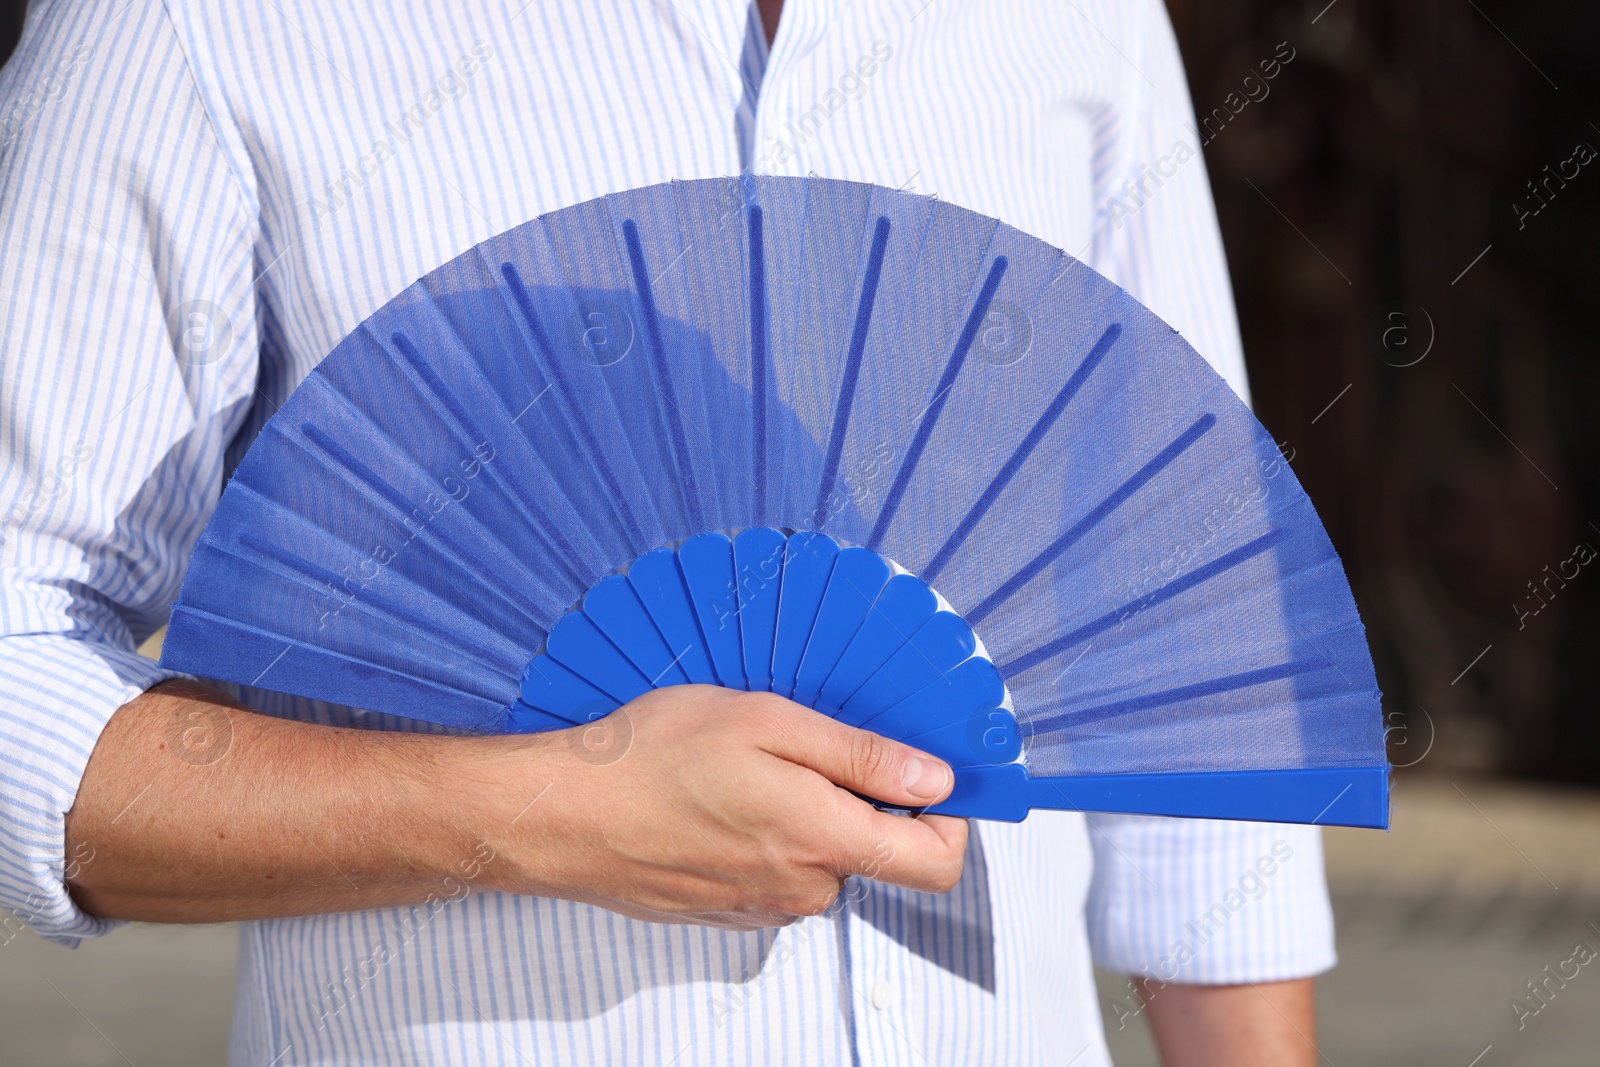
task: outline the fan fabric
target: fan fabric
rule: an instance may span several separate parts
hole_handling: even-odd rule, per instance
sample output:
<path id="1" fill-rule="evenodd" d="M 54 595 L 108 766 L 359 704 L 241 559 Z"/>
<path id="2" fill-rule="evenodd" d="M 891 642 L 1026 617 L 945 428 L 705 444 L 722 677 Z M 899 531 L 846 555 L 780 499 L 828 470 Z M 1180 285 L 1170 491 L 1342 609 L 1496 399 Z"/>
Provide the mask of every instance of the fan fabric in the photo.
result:
<path id="1" fill-rule="evenodd" d="M 1113 284 L 1062 251 L 987 217 L 929 198 L 847 181 L 748 177 L 643 187 L 560 210 L 488 240 L 413 284 L 349 335 L 272 418 L 235 473 L 194 554 L 163 650 L 167 667 L 471 730 L 510 730 L 525 676 L 558 622 L 604 580 L 651 553 L 712 531 L 820 532 L 915 574 L 966 622 L 1005 682 L 1024 742 L 1018 762 L 964 771 L 946 811 L 1010 819 L 1035 806 L 1386 826 L 1387 775 L 1377 682 L 1340 560 L 1268 432 L 1178 334 Z M 772 663 L 743 672 L 743 685 L 771 688 Z M 692 680 L 681 663 L 660 684 Z"/>

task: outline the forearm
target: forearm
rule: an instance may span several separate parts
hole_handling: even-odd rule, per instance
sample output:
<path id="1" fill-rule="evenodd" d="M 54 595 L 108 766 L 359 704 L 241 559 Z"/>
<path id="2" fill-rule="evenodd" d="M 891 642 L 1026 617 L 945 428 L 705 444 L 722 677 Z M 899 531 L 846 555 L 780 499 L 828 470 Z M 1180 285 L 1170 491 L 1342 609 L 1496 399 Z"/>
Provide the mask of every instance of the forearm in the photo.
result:
<path id="1" fill-rule="evenodd" d="M 94 859 L 75 864 L 69 881 L 74 897 L 85 910 L 106 917 L 165 922 L 212 922 L 409 904 L 450 892 L 483 856 L 483 836 L 474 824 L 490 816 L 474 808 L 483 784 L 507 763 L 538 759 L 538 742 L 528 738 L 467 738 L 332 728 L 270 717 L 238 708 L 211 688 L 174 681 L 150 690 L 116 712 L 95 747 L 67 822 L 67 855 Z"/>
<path id="2" fill-rule="evenodd" d="M 1145 980 L 1138 983 L 1150 1024 L 1165 1067 L 1313 1067 L 1316 1061 L 1314 983 L 1310 978 L 1290 981 L 1224 986 L 1167 983 Z"/>
<path id="3" fill-rule="evenodd" d="M 106 917 L 175 922 L 205 922 L 397 906 L 462 895 L 465 887 L 585 901 L 636 918 L 746 929 L 777 926 L 828 907 L 848 874 L 859 874 L 926 892 L 946 892 L 959 879 L 966 838 L 965 822 L 932 815 L 910 820 L 875 811 L 851 791 L 907 807 L 934 804 L 948 794 L 953 777 L 944 763 L 768 694 L 687 685 L 652 691 L 591 727 L 524 736 L 464 737 L 339 729 L 271 718 L 233 707 L 211 689 L 167 682 L 118 709 L 96 744 L 67 824 L 70 887 L 84 910 Z"/>

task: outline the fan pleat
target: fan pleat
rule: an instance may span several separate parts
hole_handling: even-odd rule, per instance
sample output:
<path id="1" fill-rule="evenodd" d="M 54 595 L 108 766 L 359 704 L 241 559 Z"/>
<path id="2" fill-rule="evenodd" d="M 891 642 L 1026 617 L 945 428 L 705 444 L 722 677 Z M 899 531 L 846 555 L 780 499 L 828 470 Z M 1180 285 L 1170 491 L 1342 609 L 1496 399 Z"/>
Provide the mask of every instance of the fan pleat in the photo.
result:
<path id="1" fill-rule="evenodd" d="M 550 729 L 585 723 L 654 688 L 692 683 L 774 692 L 820 712 L 924 746 L 958 767 L 958 803 L 997 817 L 1090 794 L 1142 810 L 1300 818 L 1337 768 L 1361 770 L 1360 801 L 1329 816 L 1373 821 L 1384 763 L 1379 695 L 1359 618 L 1335 550 L 1273 439 L 1177 333 L 1085 264 L 1015 229 L 945 202 L 858 183 L 744 176 L 633 189 L 553 212 L 482 243 L 408 288 L 345 339 L 270 421 L 232 478 L 191 564 L 167 644 L 166 661 L 194 672 L 464 728 Z M 1294 804 L 1252 800 L 1255 778 L 1200 779 L 1238 772 L 1295 775 Z M 1049 780 L 1088 775 L 1106 780 L 1088 793 Z M 1140 775 L 1193 783 L 1143 793 Z"/>
<path id="2" fill-rule="evenodd" d="M 964 327 L 934 389 L 927 406 L 907 447 L 866 542 L 867 547 L 876 549 L 881 546 L 942 413 L 1007 267 L 1009 261 L 1002 256 L 995 258 L 969 313 Z"/>

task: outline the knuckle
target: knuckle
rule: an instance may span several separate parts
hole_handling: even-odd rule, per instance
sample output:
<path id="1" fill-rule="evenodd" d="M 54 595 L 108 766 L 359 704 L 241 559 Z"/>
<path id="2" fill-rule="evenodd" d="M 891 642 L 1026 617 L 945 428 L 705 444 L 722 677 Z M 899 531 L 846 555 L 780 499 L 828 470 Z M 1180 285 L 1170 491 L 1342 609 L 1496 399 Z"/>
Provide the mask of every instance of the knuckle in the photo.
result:
<path id="1" fill-rule="evenodd" d="M 836 881 L 830 879 L 797 890 L 781 902 L 779 908 L 783 913 L 797 918 L 819 915 L 826 911 L 834 902 L 840 891 L 840 884 Z"/>
<path id="2" fill-rule="evenodd" d="M 792 703 L 777 694 L 768 692 L 752 692 L 739 695 L 739 699 L 745 706 L 741 711 L 741 717 L 747 720 L 754 718 L 766 733 L 783 735 L 793 733 L 796 727 L 791 712 Z"/>
<path id="3" fill-rule="evenodd" d="M 861 731 L 852 744 L 851 764 L 860 781 L 866 782 L 875 781 L 889 771 L 895 761 L 895 754 L 886 740 L 877 734 Z"/>
<path id="4" fill-rule="evenodd" d="M 934 879 L 935 891 L 942 894 L 951 892 L 960 882 L 963 872 L 963 862 L 958 858 L 952 861 L 941 864 L 934 872 Z"/>

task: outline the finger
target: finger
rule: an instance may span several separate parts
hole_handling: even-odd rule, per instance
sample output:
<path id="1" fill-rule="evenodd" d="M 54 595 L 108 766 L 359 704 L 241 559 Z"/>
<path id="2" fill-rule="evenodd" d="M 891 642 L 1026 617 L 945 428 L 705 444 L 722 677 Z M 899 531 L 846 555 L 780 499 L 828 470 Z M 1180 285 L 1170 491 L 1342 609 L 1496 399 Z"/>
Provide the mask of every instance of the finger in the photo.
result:
<path id="1" fill-rule="evenodd" d="M 927 814 L 917 816 L 917 821 L 928 827 L 950 847 L 964 856 L 970 830 L 970 823 L 966 818 Z"/>
<path id="2" fill-rule="evenodd" d="M 769 709 L 766 751 L 810 769 L 842 787 L 885 802 L 911 807 L 929 806 L 947 797 L 953 785 L 953 772 L 944 761 L 905 744 L 849 726 L 780 698 Z"/>
<path id="3" fill-rule="evenodd" d="M 841 872 L 924 892 L 946 893 L 959 881 L 963 867 L 968 834 L 967 820 L 952 817 L 926 816 L 914 819 L 880 812 L 853 798 L 845 798 L 859 810 L 838 817 L 834 823 L 844 831 L 845 867 Z"/>

